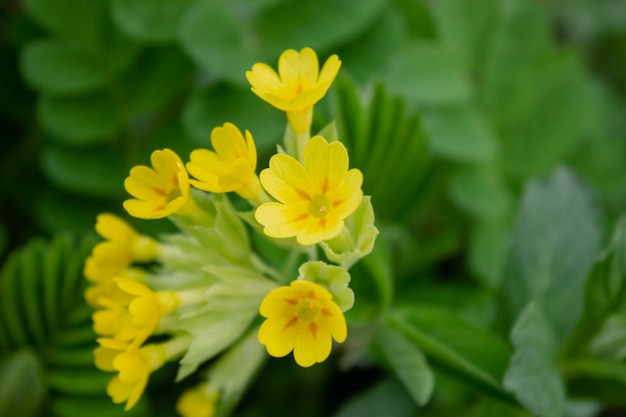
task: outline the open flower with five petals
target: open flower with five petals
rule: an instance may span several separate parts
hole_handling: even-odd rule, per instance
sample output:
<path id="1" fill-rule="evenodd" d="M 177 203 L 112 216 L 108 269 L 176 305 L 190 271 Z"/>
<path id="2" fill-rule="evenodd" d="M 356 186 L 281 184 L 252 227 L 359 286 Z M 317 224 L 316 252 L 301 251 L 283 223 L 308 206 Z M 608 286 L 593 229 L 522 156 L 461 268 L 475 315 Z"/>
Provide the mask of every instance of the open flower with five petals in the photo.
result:
<path id="1" fill-rule="evenodd" d="M 188 175 L 183 163 L 176 153 L 168 149 L 154 151 L 151 156 L 152 169 L 142 165 L 133 167 L 124 183 L 127 192 L 136 198 L 124 201 L 124 207 L 129 214 L 135 217 L 145 219 L 152 219 L 163 218 L 176 213 L 183 208 L 190 199 Z"/>
<path id="2" fill-rule="evenodd" d="M 281 238 L 295 237 L 300 245 L 310 245 L 335 238 L 344 228 L 344 220 L 354 212 L 361 202 L 363 195 L 361 188 L 363 179 L 362 173 L 357 169 L 348 169 L 349 163 L 347 151 L 344 145 L 339 142 L 328 143 L 322 136 L 315 136 L 307 144 L 304 151 L 304 166 L 292 157 L 284 154 L 274 155 L 270 160 L 269 167 L 261 172 L 260 181 L 267 192 L 279 202 L 265 203 L 258 207 L 255 213 L 255 218 L 264 228 L 264 233 L 270 237 Z"/>
<path id="3" fill-rule="evenodd" d="M 313 106 L 324 96 L 338 73 L 341 63 L 337 55 L 332 55 L 325 63 L 320 72 L 317 54 L 310 48 L 304 48 L 299 52 L 292 49 L 287 50 L 281 54 L 278 64 L 278 74 L 269 66 L 263 63 L 254 64 L 251 71 L 246 71 L 246 76 L 255 94 L 275 107 L 286 112 L 290 123 L 296 133 L 308 132 L 312 121 Z"/>
<path id="4" fill-rule="evenodd" d="M 316 363 L 322 362 L 330 355 L 333 339 L 341 344 L 347 338 L 347 328 L 345 318 L 338 306 L 332 299 L 332 295 L 325 288 L 307 281 L 297 280 L 286 286 L 277 288 L 268 293 L 261 303 L 260 314 L 266 318 L 259 331 L 258 337 L 260 342 L 264 345 L 271 356 L 278 357 L 283 357 L 293 351 L 295 360 L 301 367 L 308 367 Z"/>
<path id="5" fill-rule="evenodd" d="M 221 193 L 234 191 L 244 198 L 251 200 L 258 200 L 262 190 L 256 172 L 257 156 L 256 147 L 252 136 L 249 131 L 245 130 L 245 139 L 240 130 L 234 124 L 226 123 L 221 127 L 217 127 L 212 130 L 211 141 L 214 151 L 206 149 L 198 149 L 193 151 L 190 156 L 190 161 L 186 166 L 189 172 L 195 179 L 190 180 L 191 184 L 199 189 L 215 193 Z"/>

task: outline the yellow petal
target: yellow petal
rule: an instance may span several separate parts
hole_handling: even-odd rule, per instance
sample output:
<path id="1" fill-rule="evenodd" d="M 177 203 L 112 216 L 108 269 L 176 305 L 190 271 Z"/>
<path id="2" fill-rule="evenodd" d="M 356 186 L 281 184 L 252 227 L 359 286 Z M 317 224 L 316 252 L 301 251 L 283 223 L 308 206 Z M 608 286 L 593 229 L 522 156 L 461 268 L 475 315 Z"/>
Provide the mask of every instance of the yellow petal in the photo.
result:
<path id="1" fill-rule="evenodd" d="M 221 188 L 227 191 L 234 191 L 245 186 L 247 184 L 252 181 L 255 176 L 255 174 L 250 165 L 248 160 L 243 158 L 238 158 L 233 163 L 231 169 L 227 171 L 219 177 L 218 182 Z"/>
<path id="2" fill-rule="evenodd" d="M 115 280 L 118 286 L 118 287 L 127 293 L 132 295 L 139 296 L 152 294 L 154 292 L 150 288 L 143 284 L 135 281 L 123 278 L 119 278 Z"/>
<path id="3" fill-rule="evenodd" d="M 297 318 L 293 317 L 282 317 L 280 318 L 271 318 L 266 320 L 262 325 L 259 331 L 259 339 L 260 343 L 264 344 L 269 354 L 274 357 L 283 357 L 290 353 L 294 348 L 294 344 L 297 338 Z"/>
<path id="4" fill-rule="evenodd" d="M 101 213 L 97 216 L 95 230 L 103 238 L 109 240 L 123 242 L 129 242 L 136 237 L 136 233 L 134 230 L 129 224 L 119 217 L 110 213 Z"/>
<path id="5" fill-rule="evenodd" d="M 283 286 L 272 290 L 268 293 L 261 303 L 259 311 L 262 316 L 267 318 L 272 317 L 288 316 L 290 317 L 295 316 L 295 303 L 287 300 L 297 300 L 299 296 L 297 292 L 291 286 Z"/>
<path id="6" fill-rule="evenodd" d="M 255 212 L 255 218 L 260 224 L 264 226 L 264 233 L 268 236 L 278 238 L 286 238 L 295 236 L 309 216 L 304 207 L 294 207 L 288 206 L 278 203 L 271 202 L 260 205 Z"/>
<path id="7" fill-rule="evenodd" d="M 344 221 L 335 216 L 326 216 L 325 218 L 319 218 L 309 217 L 306 222 L 306 226 L 298 231 L 296 238 L 299 244 L 304 245 L 311 245 L 316 244 L 322 241 L 326 241 L 335 238 L 341 231 L 344 225 Z"/>
<path id="8" fill-rule="evenodd" d="M 276 172 L 270 169 L 266 169 L 261 172 L 260 177 L 261 183 L 267 192 L 280 202 L 287 204 L 308 204 L 311 199 L 308 186 L 295 188 L 285 180 L 277 175 Z"/>
<path id="9" fill-rule="evenodd" d="M 341 66 L 341 62 L 337 55 L 331 55 L 327 60 L 323 66 L 318 79 L 318 83 L 322 84 L 326 84 L 330 85 L 334 80 Z"/>
<path id="10" fill-rule="evenodd" d="M 334 142 L 330 144 L 321 136 L 314 136 L 306 145 L 304 153 L 304 162 L 306 169 L 310 176 L 310 180 L 317 192 L 324 194 L 338 186 L 344 179 L 348 171 L 348 154 L 344 145 L 339 142 Z"/>
<path id="11" fill-rule="evenodd" d="M 95 366 L 99 369 L 106 372 L 111 372 L 115 371 L 113 365 L 113 361 L 116 356 L 120 353 L 120 351 L 109 349 L 101 346 L 94 349 Z"/>
<path id="12" fill-rule="evenodd" d="M 326 325 L 333 339 L 339 343 L 343 343 L 347 337 L 347 326 L 344 314 L 343 314 L 338 306 L 333 301 L 325 304 L 322 310 L 322 314 L 325 320 Z"/>
<path id="13" fill-rule="evenodd" d="M 163 180 L 156 172 L 149 168 L 144 166 L 136 166 L 131 169 L 129 177 L 125 178 L 124 185 L 126 191 L 134 197 L 145 200 L 160 198 L 164 198 L 167 192 Z"/>
<path id="14" fill-rule="evenodd" d="M 146 387 L 148 382 L 148 378 L 146 377 L 138 382 L 133 386 L 128 399 L 124 411 L 128 411 L 134 407 L 140 398 L 144 391 Z"/>
<path id="15" fill-rule="evenodd" d="M 314 321 L 310 323 L 300 323 L 299 333 L 293 350 L 294 354 L 294 358 L 297 364 L 303 367 L 309 367 L 316 363 L 321 362 L 327 358 L 330 353 L 330 335 L 325 333 L 321 335 Z M 326 336 L 327 340 L 322 340 L 320 336 Z"/>
<path id="16" fill-rule="evenodd" d="M 262 94 L 268 91 L 276 91 L 282 89 L 283 85 L 275 71 L 271 67 L 266 64 L 261 63 L 253 64 L 252 70 L 246 72 L 246 77 L 253 88 L 253 92 L 255 89 Z M 255 94 L 259 94 L 256 91 Z"/>
<path id="17" fill-rule="evenodd" d="M 212 130 L 211 137 L 211 141 L 212 145 L 219 157 L 225 161 L 231 162 L 240 156 L 240 153 L 245 155 L 247 151 L 245 148 L 245 143 L 243 137 L 238 129 L 234 125 L 227 123 L 220 127 L 216 127 Z"/>
<path id="18" fill-rule="evenodd" d="M 257 152 L 255 143 L 252 134 L 247 130 L 246 129 L 245 133 L 248 152 L 248 160 L 251 166 L 252 170 L 252 171 L 256 171 L 257 161 Z"/>
<path id="19" fill-rule="evenodd" d="M 162 150 L 155 150 L 151 156 L 151 162 L 152 166 L 158 175 L 165 180 L 169 180 L 173 175 L 178 174 L 179 171 L 184 170 L 184 166 L 179 156 L 169 149 L 164 149 Z"/>
<path id="20" fill-rule="evenodd" d="M 271 172 L 273 176 L 278 178 L 296 191 L 301 196 L 305 197 L 309 195 L 310 183 L 307 173 L 302 165 L 291 156 L 282 154 L 277 154 L 270 159 L 269 168 L 261 172 L 261 183 L 265 188 L 264 180 L 264 172 Z M 271 195 L 274 190 L 273 184 L 267 184 L 270 189 L 266 189 Z M 280 189 L 276 190 L 280 192 Z M 274 196 L 277 198 L 280 196 Z"/>

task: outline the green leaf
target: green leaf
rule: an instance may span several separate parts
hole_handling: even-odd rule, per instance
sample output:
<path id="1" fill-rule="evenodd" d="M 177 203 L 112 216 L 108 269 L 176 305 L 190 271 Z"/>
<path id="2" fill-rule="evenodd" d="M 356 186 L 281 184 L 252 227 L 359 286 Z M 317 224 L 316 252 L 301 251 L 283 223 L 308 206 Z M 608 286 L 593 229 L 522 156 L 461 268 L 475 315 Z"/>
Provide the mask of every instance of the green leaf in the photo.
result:
<path id="1" fill-rule="evenodd" d="M 412 103 L 421 104 L 454 104 L 467 101 L 471 94 L 471 87 L 469 79 L 465 73 L 462 63 L 453 53 L 440 44 L 423 41 L 415 41 L 397 51 L 391 60 L 385 75 L 385 80 L 391 91 L 404 96 Z"/>
<path id="2" fill-rule="evenodd" d="M 525 107 L 520 109 L 516 118 L 506 122 L 502 130 L 503 141 L 502 154 L 504 162 L 503 167 L 517 178 L 525 178 L 546 172 L 582 144 L 581 140 L 599 121 L 600 103 L 594 87 L 575 56 L 565 55 L 543 66 L 542 72 L 533 77 L 533 87 L 524 82 L 525 93 L 530 96 L 525 99 L 520 99 Z"/>
<path id="3" fill-rule="evenodd" d="M 464 162 L 482 162 L 492 160 L 498 155 L 498 142 L 497 137 L 480 111 L 471 106 L 438 107 L 423 113 L 424 132 L 433 153 L 443 158 Z"/>
<path id="4" fill-rule="evenodd" d="M 253 329 L 243 336 L 226 352 L 215 361 L 208 373 L 208 379 L 221 388 L 220 395 L 220 400 L 216 414 L 216 417 L 225 417 L 230 416 L 249 386 L 253 381 L 253 377 L 257 374 L 262 366 L 268 358 L 265 348 L 258 342 L 257 331 L 254 327 Z"/>
<path id="5" fill-rule="evenodd" d="M 250 69 L 254 63 L 259 61 L 259 56 L 256 44 L 246 33 L 244 18 L 235 12 L 233 3 L 214 0 L 198 2 L 189 8 L 183 17 L 179 28 L 178 39 L 184 49 L 196 63 L 205 68 L 215 77 L 228 80 L 233 83 L 246 86 L 245 71 Z"/>
<path id="6" fill-rule="evenodd" d="M 500 22 L 497 26 L 483 64 L 484 70 L 484 79 L 480 90 L 481 100 L 495 120 L 500 121 L 523 117 L 523 113 L 518 110 L 521 106 L 526 106 L 528 102 L 527 97 L 535 88 L 535 81 L 536 72 L 554 52 L 552 29 L 545 9 L 532 2 L 515 1 L 510 3 L 507 13 L 502 13 Z"/>
<path id="7" fill-rule="evenodd" d="M 187 94 L 189 89 L 193 82 L 194 66 L 190 59 L 177 47 L 160 47 L 147 49 L 139 56 L 135 65 L 122 75 L 120 80 L 121 88 L 124 92 L 123 104 L 129 114 L 142 116 L 147 113 L 167 110 L 171 102 Z"/>
<path id="8" fill-rule="evenodd" d="M 171 42 L 175 40 L 180 20 L 189 7 L 194 4 L 197 0 L 112 0 L 112 11 L 113 19 L 120 29 L 128 35 L 138 40 L 148 42 Z"/>
<path id="9" fill-rule="evenodd" d="M 105 392 L 108 383 L 112 375 L 104 372 L 100 372 L 96 370 L 93 364 L 93 357 L 92 348 L 84 349 L 90 353 L 91 361 L 88 367 L 84 366 L 76 369 L 70 368 L 50 368 L 46 374 L 46 382 L 50 389 L 53 389 L 58 392 L 64 393 L 84 395 L 96 395 Z"/>
<path id="10" fill-rule="evenodd" d="M 382 416 L 391 417 L 407 417 L 415 415 L 416 411 L 416 407 L 413 401 L 406 393 L 398 383 L 392 380 L 383 380 L 375 385 L 371 388 L 356 395 L 344 403 L 337 413 L 333 414 L 333 417 L 378 417 Z"/>
<path id="11" fill-rule="evenodd" d="M 38 90 L 55 94 L 64 94 L 81 92 L 93 90 L 106 84 L 110 77 L 110 72 L 95 59 L 76 47 L 58 40 L 39 40 L 29 44 L 23 49 L 21 62 L 23 75 L 28 83 Z"/>
<path id="12" fill-rule="evenodd" d="M 496 289 L 500 287 L 503 276 L 502 272 L 506 261 L 507 255 L 508 242 L 510 231 L 510 221 L 508 218 L 503 220 L 499 219 L 485 219 L 476 223 L 471 234 L 469 252 L 469 266 L 474 275 L 484 284 L 488 287 Z"/>
<path id="13" fill-rule="evenodd" d="M 300 49 L 309 46 L 317 51 L 328 50 L 334 46 L 346 41 L 352 39 L 372 24 L 375 18 L 381 14 L 388 4 L 388 0 L 349 0 L 340 2 L 331 0 L 301 0 L 297 2 L 285 2 L 263 10 L 256 22 L 258 33 L 261 43 L 268 52 L 268 56 L 277 56 L 284 50 L 288 48 Z"/>
<path id="14" fill-rule="evenodd" d="M 37 110 L 39 119 L 44 128 L 59 141 L 69 145 L 86 145 L 107 142 L 112 140 L 120 128 L 122 123 L 116 103 L 110 95 L 102 92 L 84 96 L 64 97 L 45 95 L 40 96 L 37 105 Z"/>
<path id="15" fill-rule="evenodd" d="M 540 299 L 546 314 L 552 324 L 559 344 L 569 334 L 582 314 L 584 299 L 584 285 L 586 276 L 592 265 L 600 245 L 602 230 L 598 212 L 594 202 L 587 189 L 567 169 L 559 169 L 547 178 L 531 182 L 524 191 L 519 212 L 513 232 L 510 250 L 504 273 L 503 288 L 503 311 L 508 322 L 512 323 L 530 300 Z"/>
<path id="16" fill-rule="evenodd" d="M 86 416 L 95 417 L 145 417 L 154 414 L 147 408 L 147 403 L 144 399 L 140 399 L 136 406 L 127 412 L 125 411 L 123 406 L 119 404 L 114 404 L 111 399 L 104 396 L 60 396 L 51 398 L 49 408 L 53 415 L 65 417 L 82 417 Z"/>
<path id="17" fill-rule="evenodd" d="M 572 53 L 558 53 L 554 40 L 552 24 L 546 8 L 534 2 L 512 1 L 498 26 L 485 58 L 480 101 L 492 119 L 502 139 L 503 169 L 516 178 L 523 179 L 546 173 L 579 146 L 581 138 L 600 123 L 598 119 L 599 105 L 598 94 L 578 57 Z"/>
<path id="18" fill-rule="evenodd" d="M 459 166 L 450 178 L 450 197 L 458 206 L 478 219 L 487 220 L 501 219 L 507 215 L 511 209 L 513 197 L 502 175 L 495 166 L 483 164 L 479 165 Z"/>
<path id="19" fill-rule="evenodd" d="M 395 49 L 408 37 L 407 31 L 402 22 L 403 16 L 396 10 L 392 9 L 383 15 L 380 19 L 370 26 L 369 30 L 361 35 L 348 45 L 335 51 L 342 61 L 341 71 L 350 73 L 358 83 L 368 83 L 387 66 L 394 53 Z"/>
<path id="20" fill-rule="evenodd" d="M 28 334 L 23 324 L 24 318 L 20 303 L 14 302 L 22 297 L 19 281 L 13 277 L 19 276 L 19 259 L 17 255 L 11 255 L 3 265 L 0 275 L 0 307 L 0 324 L 0 345 L 4 348 L 13 348 L 23 346 L 28 344 Z"/>
<path id="21" fill-rule="evenodd" d="M 40 259 L 44 258 L 45 242 L 39 239 L 30 240 L 29 250 L 18 252 L 18 267 L 19 273 L 16 274 L 21 288 L 20 293 L 23 295 L 22 300 L 22 310 L 24 314 L 23 320 L 21 324 L 29 329 L 29 338 L 32 343 L 38 346 L 46 345 L 48 331 L 44 327 L 42 306 L 38 297 L 28 296 L 32 294 L 41 294 L 41 282 L 39 278 L 42 275 Z"/>
<path id="22" fill-rule="evenodd" d="M 39 24 L 54 33 L 70 39 L 74 42 L 79 42 L 83 44 L 92 46 L 99 41 L 104 21 L 108 17 L 107 2 L 103 0 L 24 0 L 22 3 L 27 13 Z"/>
<path id="23" fill-rule="evenodd" d="M 54 184 L 65 190 L 85 195 L 100 197 L 119 196 L 123 194 L 123 180 L 127 173 L 125 165 L 118 155 L 105 149 L 92 148 L 81 150 L 76 150 L 53 146 L 44 147 L 42 154 L 41 167 L 43 171 Z"/>
<path id="24" fill-rule="evenodd" d="M 377 243 L 374 247 L 372 252 L 365 258 L 363 262 L 370 274 L 376 287 L 376 292 L 379 297 L 382 310 L 386 309 L 391 303 L 393 299 L 394 289 L 394 284 L 390 249 L 387 242 L 383 237 L 379 237 Z"/>
<path id="25" fill-rule="evenodd" d="M 467 322 L 447 309 L 428 306 L 416 306 L 390 312 L 387 318 L 389 326 L 396 328 L 401 332 L 411 341 L 421 348 L 431 360 L 445 367 L 470 380 L 478 386 L 497 396 L 507 397 L 500 385 L 500 381 L 508 363 L 510 355 L 510 351 L 506 343 L 494 335 Z"/>
<path id="26" fill-rule="evenodd" d="M 440 0 L 429 4 L 437 27 L 438 39 L 455 53 L 460 56 L 467 68 L 471 68 L 475 64 L 480 64 L 491 39 L 493 30 L 497 27 L 497 19 L 503 5 L 497 0 L 485 0 L 475 3 L 468 2 L 463 0 Z"/>
<path id="27" fill-rule="evenodd" d="M 568 353 L 583 352 L 592 339 L 603 327 L 612 314 L 621 311 L 626 295 L 626 217 L 622 217 L 616 226 L 609 246 L 596 262 L 587 279 L 586 288 L 585 308 L 582 316 L 571 337 L 568 341 Z"/>
<path id="28" fill-rule="evenodd" d="M 384 85 L 379 83 L 368 106 L 364 111 L 356 86 L 344 77 L 339 77 L 331 94 L 330 106 L 337 119 L 337 124 L 341 141 L 346 144 L 350 154 L 350 164 L 359 168 L 364 174 L 364 193 L 374 196 L 372 200 L 377 218 L 382 219 L 388 218 L 395 219 L 414 205 L 420 188 L 431 165 L 431 158 L 422 131 L 419 115 L 407 111 L 404 100 L 394 97 L 390 97 Z"/>
<path id="29" fill-rule="evenodd" d="M 407 340 L 405 336 L 397 330 L 389 327 L 382 327 L 377 332 L 375 338 L 375 342 L 380 348 L 385 360 L 391 368 L 396 377 L 400 380 L 415 402 L 420 405 L 425 405 L 429 400 L 433 392 L 435 384 L 435 376 L 425 359 L 424 355 L 419 347 Z"/>
<path id="30" fill-rule="evenodd" d="M 197 92 L 190 97 L 184 108 L 182 118 L 185 129 L 195 143 L 209 147 L 211 132 L 215 127 L 221 126 L 226 122 L 234 123 L 240 130 L 249 130 L 253 136 L 258 150 L 262 152 L 272 150 L 279 141 L 283 133 L 286 119 L 282 113 L 262 101 L 247 89 L 234 88 L 223 84 L 219 85 Z"/>
<path id="31" fill-rule="evenodd" d="M 92 229 L 97 215 L 98 214 L 105 211 L 115 212 L 120 210 L 121 206 L 121 201 L 117 200 L 114 203 L 82 197 L 78 195 L 65 192 L 49 187 L 49 189 L 44 190 L 36 197 L 34 208 L 35 214 L 42 228 L 49 232 L 70 232 L 79 234 Z"/>
<path id="32" fill-rule="evenodd" d="M 1 364 L 0 369 L 0 415 L 3 416 L 29 417 L 38 415 L 37 413 L 42 404 L 45 397 L 45 390 L 40 362 L 34 354 L 28 351 L 19 351 L 7 357 Z"/>
<path id="33" fill-rule="evenodd" d="M 42 92 L 54 94 L 74 94 L 92 91 L 104 86 L 120 71 L 130 64 L 137 52 L 137 46 L 132 42 L 114 34 L 107 50 L 95 51 L 89 48 L 81 47 L 58 39 L 38 40 L 28 43 L 22 50 L 20 58 L 21 71 L 26 81 L 34 88 Z"/>
<path id="34" fill-rule="evenodd" d="M 556 356 L 558 349 L 557 339 L 552 329 L 549 319 L 538 304 L 531 302 L 520 315 L 512 330 L 511 337 L 515 350 L 511 363 L 504 377 L 503 383 L 506 389 L 515 394 L 518 400 L 535 415 L 539 417 L 562 417 L 565 403 L 565 389 L 563 379 L 556 363 Z"/>

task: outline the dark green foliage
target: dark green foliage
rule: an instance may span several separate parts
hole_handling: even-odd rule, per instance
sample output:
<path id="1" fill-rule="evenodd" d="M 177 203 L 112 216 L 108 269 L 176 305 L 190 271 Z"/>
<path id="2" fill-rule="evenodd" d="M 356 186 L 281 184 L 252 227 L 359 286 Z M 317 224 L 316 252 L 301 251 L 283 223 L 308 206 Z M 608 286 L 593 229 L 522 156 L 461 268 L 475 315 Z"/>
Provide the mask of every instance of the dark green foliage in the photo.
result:
<path id="1" fill-rule="evenodd" d="M 99 371 L 93 364 L 93 350 L 96 345 L 91 319 L 92 309 L 84 302 L 83 293 L 87 285 L 82 273 L 84 259 L 93 246 L 93 238 L 80 242 L 68 236 L 60 235 L 48 242 L 38 239 L 33 240 L 25 247 L 12 253 L 7 260 L 0 275 L 0 353 L 4 364 L 0 374 L 0 386 L 4 387 L 0 402 L 0 410 L 8 416 L 34 416 L 37 410 L 48 410 L 43 414 L 64 417 L 87 415 L 116 416 L 124 413 L 121 407 L 114 405 L 104 392 L 111 375 Z M 142 412 L 140 406 L 135 415 Z"/>

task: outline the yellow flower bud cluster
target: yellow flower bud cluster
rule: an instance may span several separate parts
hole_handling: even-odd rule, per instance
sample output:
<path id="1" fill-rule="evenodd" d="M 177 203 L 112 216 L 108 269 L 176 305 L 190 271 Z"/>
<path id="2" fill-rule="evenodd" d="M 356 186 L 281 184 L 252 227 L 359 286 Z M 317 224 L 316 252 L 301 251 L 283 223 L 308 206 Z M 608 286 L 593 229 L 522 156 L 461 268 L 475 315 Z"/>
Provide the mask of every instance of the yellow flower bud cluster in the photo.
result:
<path id="1" fill-rule="evenodd" d="M 316 53 L 310 48 L 286 51 L 280 56 L 277 73 L 266 64 L 256 64 L 246 74 L 254 93 L 288 115 L 284 147 L 269 160 L 269 167 L 257 174 L 257 150 L 252 134 L 228 122 L 212 129 L 211 148 L 193 150 L 186 165 L 170 148 L 152 152 L 149 166 L 134 166 L 123 184 L 131 197 L 122 203 L 129 215 L 141 219 L 171 219 L 179 231 L 156 239 L 140 234 L 121 218 L 107 213 L 97 216 L 96 231 L 105 240 L 95 246 L 83 270 L 91 285 L 84 296 L 95 309 L 93 320 L 99 346 L 95 351 L 96 365 L 105 372 L 116 372 L 106 389 L 115 403 L 125 402 L 128 410 L 136 404 L 147 386 L 150 374 L 168 361 L 179 361 L 178 379 L 182 379 L 213 358 L 208 369 L 209 380 L 183 394 L 176 408 L 183 417 L 211 417 L 223 401 L 232 403 L 233 384 L 246 385 L 264 356 L 250 355 L 250 350 L 265 348 L 270 356 L 281 357 L 293 352 L 296 363 L 305 368 L 328 359 L 333 342 L 345 342 L 348 328 L 344 314 L 355 303 L 348 268 L 372 250 L 377 233 L 369 197 L 362 196 L 363 173 L 349 166 L 348 150 L 333 134 L 311 135 L 314 105 L 323 98 L 337 74 L 342 62 L 333 54 L 320 70 Z M 298 276 L 284 276 L 284 267 L 254 251 L 250 232 L 265 236 L 261 241 L 299 257 L 304 254 L 309 260 L 301 265 Z M 231 205 L 228 193 L 235 193 L 247 203 Z M 320 248 L 330 262 L 319 261 Z"/>

